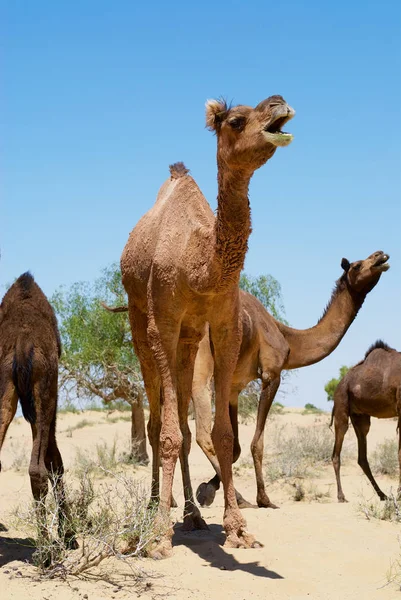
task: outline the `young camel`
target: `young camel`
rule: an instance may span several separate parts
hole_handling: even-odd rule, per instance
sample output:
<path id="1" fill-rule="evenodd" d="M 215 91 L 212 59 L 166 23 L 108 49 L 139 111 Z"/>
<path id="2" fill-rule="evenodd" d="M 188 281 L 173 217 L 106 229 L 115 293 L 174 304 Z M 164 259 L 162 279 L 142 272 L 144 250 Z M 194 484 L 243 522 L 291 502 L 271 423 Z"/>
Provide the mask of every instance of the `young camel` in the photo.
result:
<path id="1" fill-rule="evenodd" d="M 5 294 L 0 309 L 0 451 L 8 429 L 16 411 L 19 398 L 23 415 L 31 425 L 33 442 L 29 472 L 33 497 L 37 503 L 39 534 L 46 537 L 46 531 L 43 526 L 45 514 L 44 502 L 48 489 L 48 477 L 52 483 L 56 500 L 59 505 L 59 519 L 58 528 L 59 536 L 64 538 L 66 546 L 72 549 L 78 547 L 74 534 L 64 522 L 69 522 L 69 511 L 66 501 L 63 483 L 63 462 L 57 445 L 55 432 L 58 386 L 58 361 L 61 351 L 61 344 L 55 314 L 47 299 L 29 272 L 21 275 Z"/>
<path id="2" fill-rule="evenodd" d="M 234 463 L 242 452 L 238 440 L 238 395 L 249 382 L 257 378 L 262 379 L 262 389 L 258 410 L 256 429 L 251 445 L 257 484 L 257 503 L 259 507 L 277 508 L 270 500 L 265 490 L 262 467 L 265 423 L 270 408 L 280 384 L 281 372 L 314 364 L 326 357 L 336 348 L 356 316 L 367 295 L 379 281 L 381 274 L 389 268 L 387 261 L 389 256 L 379 251 L 365 259 L 350 264 L 345 258 L 341 263 L 344 272 L 338 281 L 322 317 L 314 327 L 304 330 L 293 329 L 275 320 L 255 297 L 245 292 L 240 292 L 241 313 L 243 326 L 241 347 L 231 386 L 230 401 L 230 415 L 234 431 Z M 202 483 L 197 490 L 197 500 L 202 505 L 210 505 L 220 484 L 220 471 L 210 434 L 212 421 L 211 404 L 211 381 L 213 373 L 213 360 L 207 335 L 200 345 L 195 365 L 193 385 L 193 399 L 195 411 L 197 441 L 215 469 L 217 475 L 207 483 Z M 240 508 L 250 506 L 237 491 L 237 498 Z"/>
<path id="3" fill-rule="evenodd" d="M 350 418 L 358 440 L 358 463 L 369 480 L 381 500 L 386 500 L 386 495 L 381 491 L 373 476 L 367 458 L 367 435 L 369 431 L 371 417 L 382 418 L 389 418 L 398 417 L 400 479 L 398 493 L 401 489 L 401 353 L 391 348 L 383 342 L 379 340 L 366 351 L 365 359 L 349 370 L 340 382 L 335 391 L 332 418 L 335 428 L 335 442 L 332 459 L 337 482 L 337 494 L 339 502 L 346 502 L 340 479 L 340 456 L 344 437 L 348 427 L 348 422 Z"/>
<path id="4" fill-rule="evenodd" d="M 230 108 L 222 101 L 209 101 L 206 106 L 206 124 L 217 136 L 218 198 L 217 218 L 199 188 L 182 163 L 177 163 L 170 168 L 171 176 L 160 189 L 155 205 L 139 222 L 131 233 L 121 258 L 122 280 L 128 296 L 129 314 L 135 350 L 140 362 L 150 409 L 148 432 L 153 455 L 152 476 L 152 498 L 159 502 L 159 513 L 163 518 L 169 513 L 175 465 L 179 454 L 185 497 L 184 526 L 189 529 L 206 527 L 194 502 L 189 473 L 188 456 L 191 441 L 187 418 L 192 385 L 193 370 L 199 343 L 205 334 L 206 323 L 210 323 L 210 333 L 215 359 L 216 418 L 212 436 L 221 468 L 225 499 L 224 525 L 227 536 L 226 544 L 233 547 L 251 546 L 255 540 L 245 531 L 246 523 L 237 506 L 232 477 L 233 436 L 229 413 L 229 393 L 240 344 L 242 323 L 239 317 L 239 278 L 244 262 L 251 227 L 248 188 L 252 174 L 272 157 L 278 146 L 287 146 L 293 137 L 281 131 L 282 126 L 295 114 L 281 96 L 272 96 L 253 108 L 242 105 Z M 171 530 L 162 540 L 155 552 L 161 556 L 171 552 Z M 163 475 L 161 492 L 159 500 L 159 471 L 161 457 Z"/>

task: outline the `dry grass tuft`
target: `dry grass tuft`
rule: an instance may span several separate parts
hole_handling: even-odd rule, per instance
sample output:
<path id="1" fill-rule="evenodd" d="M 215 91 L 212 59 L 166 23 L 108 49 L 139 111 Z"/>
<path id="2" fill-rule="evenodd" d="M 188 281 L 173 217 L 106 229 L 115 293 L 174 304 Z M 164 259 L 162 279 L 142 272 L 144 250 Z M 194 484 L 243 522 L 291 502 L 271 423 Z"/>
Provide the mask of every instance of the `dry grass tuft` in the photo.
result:
<path id="1" fill-rule="evenodd" d="M 372 465 L 373 471 L 377 474 L 383 474 L 391 476 L 397 476 L 399 471 L 398 454 L 398 444 L 395 439 L 385 439 L 383 443 L 378 444 L 373 455 Z"/>
<path id="2" fill-rule="evenodd" d="M 52 495 L 48 495 L 46 502 L 46 517 L 37 511 L 37 504 L 17 508 L 14 512 L 17 527 L 24 530 L 31 536 L 40 529 L 46 533 L 38 537 L 36 544 L 37 549 L 34 555 L 34 562 L 42 574 L 51 577 L 79 576 L 92 570 L 104 560 L 111 557 L 124 561 L 146 555 L 148 548 L 163 535 L 171 525 L 169 521 L 162 521 L 157 511 L 157 505 L 148 505 L 148 492 L 143 484 L 121 473 L 116 473 L 98 466 L 102 474 L 102 481 L 95 480 L 93 471 L 81 472 L 74 486 L 68 490 L 69 503 L 71 514 L 65 525 L 65 530 L 75 531 L 80 547 L 75 551 L 67 550 L 57 533 L 57 509 Z M 127 562 L 135 576 L 135 563 Z M 38 529 L 37 517 L 43 519 Z"/>
<path id="3" fill-rule="evenodd" d="M 318 424 L 313 427 L 297 427 L 293 433 L 288 434 L 285 426 L 277 427 L 273 434 L 274 438 L 273 442 L 274 452 L 268 459 L 266 471 L 267 478 L 272 481 L 282 478 L 296 477 L 300 478 L 309 477 L 316 472 L 316 466 L 328 464 L 331 460 L 334 438 L 330 429 L 325 425 Z"/>

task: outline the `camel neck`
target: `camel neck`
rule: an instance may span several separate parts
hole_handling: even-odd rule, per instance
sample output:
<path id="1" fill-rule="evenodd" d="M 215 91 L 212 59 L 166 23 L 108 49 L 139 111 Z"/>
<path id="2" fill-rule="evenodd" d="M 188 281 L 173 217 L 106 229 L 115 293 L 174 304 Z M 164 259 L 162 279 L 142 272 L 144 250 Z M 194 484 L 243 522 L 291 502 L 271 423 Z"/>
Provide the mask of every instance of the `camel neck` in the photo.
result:
<path id="1" fill-rule="evenodd" d="M 252 173 L 230 169 L 218 160 L 218 200 L 217 216 L 215 224 L 216 244 L 216 251 L 221 267 L 221 283 L 238 283 L 240 272 L 243 267 L 248 244 L 248 240 L 251 230 L 251 223 L 250 206 L 248 196 L 248 189 Z"/>
<path id="2" fill-rule="evenodd" d="M 330 354 L 338 345 L 355 318 L 364 301 L 366 294 L 357 293 L 350 290 L 343 276 L 338 282 L 327 307 L 322 317 L 314 327 L 303 330 L 294 329 L 278 323 L 279 328 L 285 337 L 291 349 L 284 369 L 293 369 L 310 365 L 318 362 Z"/>

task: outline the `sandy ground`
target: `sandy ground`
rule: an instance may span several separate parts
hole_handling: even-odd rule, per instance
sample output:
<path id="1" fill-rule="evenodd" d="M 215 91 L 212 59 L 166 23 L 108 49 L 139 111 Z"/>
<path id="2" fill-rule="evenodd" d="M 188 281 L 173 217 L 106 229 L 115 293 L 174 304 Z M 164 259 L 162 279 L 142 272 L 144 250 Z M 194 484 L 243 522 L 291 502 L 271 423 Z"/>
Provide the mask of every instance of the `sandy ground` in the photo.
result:
<path id="1" fill-rule="evenodd" d="M 31 563 L 32 549 L 24 544 L 26 533 L 16 530 L 10 512 L 15 505 L 30 498 L 29 480 L 26 467 L 17 472 L 14 466 L 30 453 L 30 433 L 28 425 L 21 419 L 16 419 L 11 426 L 2 454 L 3 469 L 0 475 L 0 588 L 3 600 L 29 598 L 49 600 L 131 598 L 186 600 L 192 598 L 210 600 L 220 597 L 230 600 L 266 599 L 316 600 L 392 599 L 401 598 L 397 583 L 386 584 L 389 567 L 401 554 L 399 539 L 399 525 L 374 519 L 369 520 L 357 510 L 361 499 L 376 499 L 371 488 L 356 463 L 354 434 L 351 429 L 346 438 L 351 456 L 342 468 L 343 489 L 350 503 L 337 504 L 332 466 L 324 467 L 318 479 L 304 481 L 305 488 L 313 487 L 330 495 L 320 500 L 295 502 L 293 498 L 294 486 L 279 481 L 268 487 L 270 498 L 281 506 L 280 510 L 248 509 L 244 511 L 249 529 L 265 547 L 257 549 L 235 550 L 223 548 L 224 536 L 222 528 L 223 494 L 220 490 L 212 507 L 202 509 L 202 513 L 210 528 L 208 532 L 185 533 L 179 528 L 183 501 L 179 469 L 176 474 L 174 494 L 180 508 L 173 511 L 177 523 L 173 540 L 174 552 L 172 557 L 164 561 L 142 560 L 139 566 L 148 574 L 145 583 L 133 586 L 129 568 L 123 562 L 112 559 L 104 562 L 102 569 L 113 576 L 114 584 L 99 580 L 72 579 L 67 581 L 41 579 Z M 73 465 L 77 448 L 90 451 L 101 439 L 111 444 L 115 438 L 128 446 L 130 422 L 111 419 L 105 413 L 87 412 L 79 414 L 61 414 L 58 420 L 58 440 L 67 469 Z M 255 501 L 255 482 L 249 459 L 249 446 L 255 424 L 241 425 L 240 436 L 244 456 L 236 470 L 236 486 L 249 501 Z M 275 427 L 313 426 L 317 424 L 315 415 L 305 416 L 294 410 L 270 420 L 266 433 L 266 443 Z M 190 462 L 194 489 L 211 475 L 209 464 L 194 442 Z M 368 440 L 370 454 L 384 438 L 394 438 L 396 424 L 393 420 L 373 421 Z M 397 481 L 382 476 L 376 479 L 385 492 L 396 488 Z M 139 467 L 136 476 L 150 478 L 150 467 Z M 90 421 L 94 426 L 72 429 L 83 419 Z M 327 414 L 321 421 L 328 422 Z"/>

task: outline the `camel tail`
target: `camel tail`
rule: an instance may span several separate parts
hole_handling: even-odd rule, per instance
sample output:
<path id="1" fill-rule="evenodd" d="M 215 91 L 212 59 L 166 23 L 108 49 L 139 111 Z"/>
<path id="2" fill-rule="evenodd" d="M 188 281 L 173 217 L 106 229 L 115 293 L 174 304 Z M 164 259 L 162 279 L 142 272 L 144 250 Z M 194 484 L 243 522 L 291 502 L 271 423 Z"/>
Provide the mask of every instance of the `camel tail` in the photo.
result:
<path id="1" fill-rule="evenodd" d="M 106 304 L 106 303 L 102 301 L 101 304 L 102 307 L 108 311 L 115 313 L 126 312 L 128 312 L 128 306 L 126 305 L 119 306 L 115 307 L 111 307 Z"/>
<path id="2" fill-rule="evenodd" d="M 333 407 L 331 415 L 331 419 L 329 427 L 331 429 L 333 424 L 334 418 L 334 410 L 335 408 L 333 404 Z"/>
<path id="3" fill-rule="evenodd" d="M 22 412 L 24 417 L 29 423 L 34 424 L 36 421 L 36 413 L 33 389 L 33 362 L 34 348 L 32 345 L 28 351 L 19 349 L 17 345 L 13 361 L 12 371 L 13 381 L 15 388 L 21 404 Z"/>

